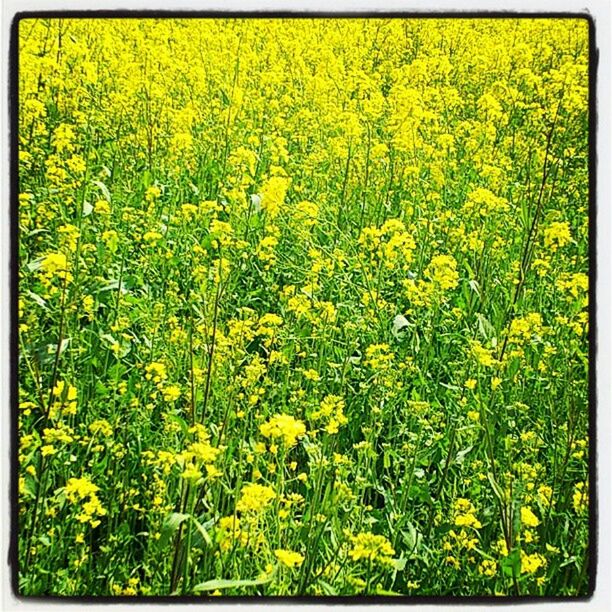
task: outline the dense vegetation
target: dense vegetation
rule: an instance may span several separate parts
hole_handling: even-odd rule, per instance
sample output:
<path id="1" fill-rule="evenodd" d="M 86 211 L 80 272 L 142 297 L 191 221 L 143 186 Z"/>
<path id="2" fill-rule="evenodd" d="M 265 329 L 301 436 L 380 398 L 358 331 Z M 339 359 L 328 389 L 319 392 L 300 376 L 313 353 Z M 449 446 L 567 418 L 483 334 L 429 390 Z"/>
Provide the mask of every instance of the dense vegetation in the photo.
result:
<path id="1" fill-rule="evenodd" d="M 588 22 L 576 19 L 402 19 L 270 20 L 25 19 L 19 23 L 19 579 L 22 594 L 97 595 L 352 595 L 574 595 L 588 592 Z"/>

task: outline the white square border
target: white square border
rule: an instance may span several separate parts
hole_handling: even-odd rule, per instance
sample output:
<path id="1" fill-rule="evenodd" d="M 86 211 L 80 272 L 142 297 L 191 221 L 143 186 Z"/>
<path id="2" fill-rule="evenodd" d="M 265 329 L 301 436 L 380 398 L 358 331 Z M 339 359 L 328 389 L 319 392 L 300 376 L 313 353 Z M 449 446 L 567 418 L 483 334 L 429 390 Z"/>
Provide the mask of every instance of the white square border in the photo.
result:
<path id="1" fill-rule="evenodd" d="M 10 224 L 9 175 L 10 169 L 8 96 L 9 44 L 11 23 L 15 13 L 24 11 L 107 10 L 239 11 L 250 12 L 270 11 L 349 12 L 374 13 L 379 12 L 508 11 L 533 12 L 589 12 L 595 20 L 595 39 L 599 54 L 597 73 L 597 187 L 596 201 L 597 221 L 597 333 L 596 342 L 597 396 L 598 556 L 596 590 L 592 600 L 584 602 L 504 603 L 477 605 L 479 609 L 494 607 L 522 610 L 544 607 L 551 610 L 566 606 L 576 610 L 612 610 L 612 461 L 612 323 L 608 314 L 612 314 L 612 242 L 606 239 L 612 235 L 611 158 L 610 84 L 612 73 L 610 34 L 610 3 L 605 0 L 510 0 L 501 5 L 493 0 L 472 0 L 468 2 L 437 0 L 431 3 L 426 0 L 392 1 L 337 0 L 332 6 L 324 0 L 283 0 L 210 1 L 168 0 L 164 1 L 122 0 L 116 2 L 89 0 L 3 0 L 1 16 L 2 65 L 0 71 L 3 87 L 1 127 L 3 147 L 0 165 L 0 188 L 2 195 L 0 206 L 0 336 L 0 441 L 2 473 L 1 477 L 2 537 L 0 552 L 2 610 L 39 610 L 63 606 L 101 610 L 112 604 L 112 610 L 149 609 L 186 609 L 193 605 L 203 605 L 216 609 L 237 605 L 260 611 L 271 605 L 304 605 L 316 609 L 328 608 L 327 604 L 288 602 L 193 604 L 132 603 L 98 604 L 94 601 L 73 603 L 51 600 L 42 601 L 18 600 L 12 593 L 8 563 L 10 500 L 8 493 L 10 480 L 10 307 Z M 442 610 L 460 603 L 426 604 L 427 610 Z M 353 608 L 369 609 L 378 608 L 376 604 L 349 604 Z M 393 608 L 409 608 L 414 604 L 393 604 Z"/>

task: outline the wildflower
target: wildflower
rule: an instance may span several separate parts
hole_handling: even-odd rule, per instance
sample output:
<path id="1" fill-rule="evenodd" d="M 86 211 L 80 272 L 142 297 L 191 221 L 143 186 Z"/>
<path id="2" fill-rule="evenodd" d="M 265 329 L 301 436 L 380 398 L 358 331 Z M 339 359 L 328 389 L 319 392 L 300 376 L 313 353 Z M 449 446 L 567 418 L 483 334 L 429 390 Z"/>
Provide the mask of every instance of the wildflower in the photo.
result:
<path id="1" fill-rule="evenodd" d="M 585 513 L 588 509 L 589 499 L 588 487 L 588 483 L 584 482 L 578 482 L 574 487 L 574 491 L 572 499 L 574 509 L 577 514 L 581 514 Z"/>
<path id="2" fill-rule="evenodd" d="M 159 362 L 154 362 L 146 366 L 145 370 L 146 374 L 145 378 L 148 380 L 152 380 L 155 384 L 161 382 L 167 378 L 166 368 L 164 364 Z"/>
<path id="3" fill-rule="evenodd" d="M 571 236 L 569 223 L 564 221 L 565 222 L 554 222 L 548 227 L 544 229 L 544 243 L 545 247 L 550 249 L 553 253 L 571 241 Z"/>
<path id="4" fill-rule="evenodd" d="M 41 269 L 50 274 L 60 273 L 64 273 L 67 269 L 67 260 L 66 256 L 62 253 L 50 253 L 44 257 L 41 263 Z M 62 278 L 64 276 L 59 276 Z"/>
<path id="5" fill-rule="evenodd" d="M 106 215 L 110 215 L 111 211 L 110 203 L 106 200 L 98 200 L 94 206 L 94 211 L 99 214 Z"/>
<path id="6" fill-rule="evenodd" d="M 81 511 L 75 518 L 82 523 L 89 523 L 93 529 L 100 524 L 100 519 L 96 517 L 105 516 L 107 512 L 102 506 L 97 496 L 99 489 L 86 475 L 80 478 L 70 478 L 63 489 L 68 500 L 73 504 L 81 503 Z"/>
<path id="7" fill-rule="evenodd" d="M 521 550 L 521 574 L 532 574 L 536 573 L 540 568 L 546 568 L 547 562 L 544 556 L 538 553 L 528 554 Z"/>
<path id="8" fill-rule="evenodd" d="M 183 479 L 190 481 L 195 482 L 199 481 L 202 477 L 202 473 L 195 463 L 190 462 L 186 465 L 184 470 L 181 475 Z"/>
<path id="9" fill-rule="evenodd" d="M 540 523 L 539 519 L 535 515 L 530 508 L 526 507 L 521 507 L 520 513 L 521 515 L 521 522 L 524 526 L 529 527 L 537 527 Z"/>
<path id="10" fill-rule="evenodd" d="M 242 487 L 240 500 L 238 502 L 236 507 L 239 512 L 251 512 L 256 513 L 260 512 L 267 507 L 272 500 L 277 496 L 272 488 L 268 486 L 255 483 L 251 483 Z"/>
<path id="11" fill-rule="evenodd" d="M 280 176 L 273 176 L 265 182 L 261 189 L 261 208 L 267 213 L 270 218 L 276 217 L 279 213 L 284 203 L 287 191 L 290 184 L 290 179 Z"/>
<path id="12" fill-rule="evenodd" d="M 551 487 L 547 485 L 540 485 L 538 489 L 537 496 L 539 502 L 544 506 L 548 506 L 551 504 L 552 500 L 553 491 Z"/>
<path id="13" fill-rule="evenodd" d="M 282 438 L 287 448 L 294 446 L 298 438 L 304 435 L 306 431 L 304 423 L 287 414 L 276 414 L 265 423 L 259 426 L 260 432 L 267 438 Z"/>
<path id="14" fill-rule="evenodd" d="M 374 370 L 383 370 L 388 368 L 393 360 L 393 355 L 388 344 L 374 344 L 367 347 L 365 353 L 365 358 L 364 363 Z"/>
<path id="15" fill-rule="evenodd" d="M 180 398 L 181 394 L 181 389 L 176 385 L 171 385 L 164 387 L 162 393 L 165 401 L 173 402 Z"/>
<path id="16" fill-rule="evenodd" d="M 297 217 L 306 227 L 310 227 L 316 224 L 317 218 L 319 213 L 319 209 L 318 205 L 308 201 L 301 201 L 296 205 Z"/>
<path id="17" fill-rule="evenodd" d="M 313 369 L 306 369 L 308 370 L 304 370 L 303 374 L 306 379 L 315 382 L 319 381 L 321 378 L 317 371 Z"/>
<path id="18" fill-rule="evenodd" d="M 363 532 L 350 537 L 352 547 L 349 553 L 350 558 L 354 561 L 365 559 L 385 565 L 391 563 L 391 558 L 395 552 L 387 538 L 381 535 L 376 535 L 369 532 Z"/>
<path id="19" fill-rule="evenodd" d="M 210 235 L 222 246 L 227 246 L 231 244 L 231 239 L 233 232 L 232 226 L 228 223 L 217 219 L 213 219 L 210 224 L 209 231 Z"/>
<path id="20" fill-rule="evenodd" d="M 457 270 L 457 264 L 455 259 L 449 255 L 438 255 L 433 257 L 426 269 L 425 274 L 434 284 L 443 290 L 449 290 L 455 288 L 458 284 L 459 276 Z"/>
<path id="21" fill-rule="evenodd" d="M 98 419 L 91 423 L 89 427 L 90 432 L 94 435 L 99 433 L 103 436 L 108 437 L 113 434 L 113 429 L 109 422 L 104 419 Z"/>
<path id="22" fill-rule="evenodd" d="M 476 517 L 475 512 L 475 508 L 471 502 L 464 498 L 460 498 L 455 501 L 454 508 L 454 524 L 457 526 L 461 526 L 472 527 L 479 530 L 482 526 L 480 522 Z"/>
<path id="23" fill-rule="evenodd" d="M 43 457 L 49 456 L 57 453 L 57 449 L 52 445 L 49 444 L 41 446 L 41 453 Z"/>
<path id="24" fill-rule="evenodd" d="M 148 202 L 152 202 L 156 199 L 160 197 L 161 193 L 161 189 L 156 186 L 152 186 L 148 188 L 147 189 L 145 193 L 145 200 Z"/>
<path id="25" fill-rule="evenodd" d="M 480 574 L 489 577 L 494 577 L 497 572 L 497 563 L 492 560 L 483 560 L 478 569 Z"/>
<path id="26" fill-rule="evenodd" d="M 349 422 L 344 413 L 344 402 L 342 398 L 338 396 L 329 394 L 321 401 L 319 410 L 313 412 L 311 416 L 314 420 L 325 419 L 327 422 L 325 429 L 326 433 L 333 434 L 338 433 L 339 427 Z"/>
<path id="27" fill-rule="evenodd" d="M 471 350 L 472 354 L 476 359 L 479 364 L 486 367 L 491 367 L 497 364 L 497 360 L 493 356 L 492 351 L 485 348 L 477 341 L 471 341 Z"/>
<path id="28" fill-rule="evenodd" d="M 304 556 L 296 552 L 289 550 L 282 549 L 278 549 L 274 551 L 276 557 L 285 567 L 292 568 L 301 566 L 304 560 Z"/>

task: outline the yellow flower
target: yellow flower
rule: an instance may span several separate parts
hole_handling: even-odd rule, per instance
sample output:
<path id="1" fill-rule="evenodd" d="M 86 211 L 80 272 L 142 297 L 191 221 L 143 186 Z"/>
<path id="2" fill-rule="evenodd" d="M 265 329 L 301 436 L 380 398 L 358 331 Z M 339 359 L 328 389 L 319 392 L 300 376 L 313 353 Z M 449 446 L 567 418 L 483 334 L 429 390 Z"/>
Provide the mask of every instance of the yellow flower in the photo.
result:
<path id="1" fill-rule="evenodd" d="M 457 262 L 451 255 L 438 255 L 433 257 L 430 263 L 425 270 L 425 275 L 436 285 L 443 290 L 449 290 L 455 288 L 458 284 L 459 276 L 457 270 Z"/>
<path id="2" fill-rule="evenodd" d="M 477 380 L 471 378 L 467 380 L 464 382 L 466 388 L 470 390 L 474 390 L 477 384 Z"/>
<path id="3" fill-rule="evenodd" d="M 261 433 L 267 438 L 282 438 L 287 448 L 294 446 L 299 438 L 305 434 L 306 428 L 303 422 L 296 419 L 293 416 L 285 414 L 276 414 L 259 427 Z"/>
<path id="4" fill-rule="evenodd" d="M 284 203 L 286 194 L 290 184 L 290 179 L 280 176 L 273 176 L 265 182 L 261 189 L 261 208 L 267 213 L 270 218 L 276 217 L 279 213 Z"/>
<path id="5" fill-rule="evenodd" d="M 350 558 L 354 561 L 365 559 L 378 562 L 382 564 L 389 564 L 395 552 L 391 544 L 386 537 L 368 532 L 363 532 L 350 537 L 352 547 L 349 553 Z"/>
<path id="6" fill-rule="evenodd" d="M 68 264 L 66 256 L 62 253 L 50 253 L 44 257 L 41 263 L 41 269 L 50 274 L 60 273 L 61 278 L 61 273 L 66 272 Z"/>
<path id="7" fill-rule="evenodd" d="M 489 577 L 494 577 L 497 572 L 497 562 L 490 560 L 483 560 L 478 569 L 480 574 Z"/>
<path id="8" fill-rule="evenodd" d="M 540 568 L 546 568 L 547 562 L 544 556 L 538 553 L 528 554 L 521 550 L 521 574 L 532 574 L 536 573 Z"/>
<path id="9" fill-rule="evenodd" d="M 255 483 L 251 483 L 242 487 L 241 492 L 241 497 L 236 506 L 237 510 L 241 512 L 250 512 L 257 513 L 265 509 L 276 496 L 276 494 L 272 488 L 268 486 Z"/>
<path id="10" fill-rule="evenodd" d="M 333 434 L 338 433 L 339 427 L 348 423 L 348 419 L 344 414 L 344 402 L 342 398 L 336 395 L 330 394 L 323 399 L 320 404 L 320 408 L 311 415 L 314 420 L 324 419 L 327 423 L 325 429 L 326 433 Z"/>
<path id="11" fill-rule="evenodd" d="M 64 490 L 70 502 L 73 502 L 83 499 L 99 491 L 99 487 L 93 483 L 91 481 L 87 476 L 80 478 L 70 478 L 65 485 Z"/>
<path id="12" fill-rule="evenodd" d="M 589 501 L 588 482 L 578 482 L 574 488 L 573 499 L 573 505 L 574 509 L 577 514 L 584 514 L 588 509 Z"/>
<path id="13" fill-rule="evenodd" d="M 296 216 L 305 226 L 310 227 L 316 223 L 319 212 L 319 208 L 317 204 L 307 201 L 301 201 L 296 205 L 297 214 Z"/>
<path id="14" fill-rule="evenodd" d="M 526 507 L 521 507 L 520 513 L 521 515 L 521 522 L 524 526 L 529 527 L 537 527 L 540 523 L 539 519 L 535 515 L 530 508 Z"/>
<path id="15" fill-rule="evenodd" d="M 287 567 L 292 568 L 301 566 L 304 560 L 304 556 L 296 552 L 288 550 L 282 549 L 276 549 L 275 554 L 276 558 L 284 565 Z"/>
<path id="16" fill-rule="evenodd" d="M 188 463 L 185 468 L 181 475 L 185 480 L 196 482 L 202 478 L 202 473 L 197 466 L 193 463 Z"/>
<path id="17" fill-rule="evenodd" d="M 99 200 L 95 203 L 94 207 L 94 211 L 99 214 L 107 215 L 111 213 L 111 208 L 109 202 L 105 200 Z"/>
<path id="18" fill-rule="evenodd" d="M 478 529 L 482 527 L 480 522 L 475 515 L 476 510 L 472 503 L 468 500 L 464 498 L 460 498 L 455 501 L 454 508 L 454 524 L 457 526 L 473 527 L 474 529 Z"/>
<path id="19" fill-rule="evenodd" d="M 571 241 L 571 236 L 569 223 L 565 222 L 553 222 L 549 227 L 544 230 L 544 246 L 554 252 L 567 244 Z"/>
<path id="20" fill-rule="evenodd" d="M 173 402 L 180 398 L 181 394 L 180 386 L 174 385 L 169 385 L 163 389 L 163 396 L 165 400 L 169 402 Z"/>

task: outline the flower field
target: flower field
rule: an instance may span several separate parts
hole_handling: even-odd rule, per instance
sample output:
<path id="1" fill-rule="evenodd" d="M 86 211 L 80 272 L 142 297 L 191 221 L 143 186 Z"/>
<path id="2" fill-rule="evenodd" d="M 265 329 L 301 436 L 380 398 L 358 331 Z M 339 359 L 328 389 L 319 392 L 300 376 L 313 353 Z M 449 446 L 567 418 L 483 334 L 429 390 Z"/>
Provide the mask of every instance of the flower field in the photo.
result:
<path id="1" fill-rule="evenodd" d="M 590 591 L 589 502 L 589 28 L 586 19 L 204 19 L 27 18 L 19 21 L 18 112 L 18 434 L 18 582 L 21 595 L 347 596 L 577 596 Z"/>

